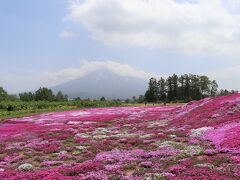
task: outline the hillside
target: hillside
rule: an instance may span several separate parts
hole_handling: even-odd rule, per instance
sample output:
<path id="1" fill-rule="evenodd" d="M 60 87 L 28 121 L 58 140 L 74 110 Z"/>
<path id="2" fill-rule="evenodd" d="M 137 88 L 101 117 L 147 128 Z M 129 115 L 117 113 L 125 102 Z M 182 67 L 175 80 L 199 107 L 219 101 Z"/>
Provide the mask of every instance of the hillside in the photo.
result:
<path id="1" fill-rule="evenodd" d="M 71 179 L 135 179 L 139 180 L 148 179 L 240 179 L 240 94 L 233 95 L 204 99 L 200 101 L 195 101 L 182 106 L 165 106 L 97 108 L 36 115 L 30 117 L 10 119 L 0 123 L 0 153 L 0 178 L 5 179 Z"/>
<path id="2" fill-rule="evenodd" d="M 148 87 L 147 81 L 140 79 L 132 77 L 121 76 L 114 73 L 106 69 L 99 70 L 95 70 L 95 71 L 85 75 L 82 77 L 60 85 L 53 87 L 54 93 L 60 90 L 69 95 L 70 98 L 74 98 L 78 97 L 85 98 L 92 98 L 99 99 L 103 96 L 109 99 L 122 99 L 131 98 L 134 96 L 144 94 Z"/>

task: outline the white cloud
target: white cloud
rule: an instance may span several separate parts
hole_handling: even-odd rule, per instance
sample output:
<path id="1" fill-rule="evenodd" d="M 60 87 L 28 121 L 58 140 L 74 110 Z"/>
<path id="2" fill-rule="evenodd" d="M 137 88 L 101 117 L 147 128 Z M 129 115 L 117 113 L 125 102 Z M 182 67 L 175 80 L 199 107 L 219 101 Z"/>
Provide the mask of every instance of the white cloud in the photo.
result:
<path id="1" fill-rule="evenodd" d="M 68 31 L 65 30 L 63 31 L 59 34 L 60 37 L 65 38 L 71 38 L 75 37 L 75 33 Z"/>
<path id="2" fill-rule="evenodd" d="M 240 65 L 236 65 L 238 66 L 230 66 L 223 69 L 218 69 L 211 72 L 206 73 L 206 74 L 215 79 L 216 79 L 219 84 L 220 88 L 225 88 L 229 89 L 240 90 L 240 86 L 239 82 L 240 76 Z"/>
<path id="3" fill-rule="evenodd" d="M 240 0 L 196 0 L 192 1 L 174 0 L 93 0 L 73 1 L 69 5 L 70 12 L 64 20 L 80 23 L 89 30 L 93 38 L 107 45 L 114 46 L 138 46 L 142 47 L 163 49 L 185 53 L 222 53 L 226 54 L 239 53 L 240 43 Z"/>
<path id="4" fill-rule="evenodd" d="M 107 70 L 115 74 L 125 77 L 132 77 L 146 80 L 153 76 L 157 76 L 156 74 L 152 73 L 148 73 L 142 70 L 136 69 L 127 64 L 123 64 L 112 61 L 84 61 L 80 67 L 78 68 L 68 68 L 55 72 L 46 72 L 43 74 L 44 78 L 52 81 L 51 85 L 55 84 L 54 85 L 62 83 L 71 80 L 82 77 L 91 73 L 97 70 Z"/>

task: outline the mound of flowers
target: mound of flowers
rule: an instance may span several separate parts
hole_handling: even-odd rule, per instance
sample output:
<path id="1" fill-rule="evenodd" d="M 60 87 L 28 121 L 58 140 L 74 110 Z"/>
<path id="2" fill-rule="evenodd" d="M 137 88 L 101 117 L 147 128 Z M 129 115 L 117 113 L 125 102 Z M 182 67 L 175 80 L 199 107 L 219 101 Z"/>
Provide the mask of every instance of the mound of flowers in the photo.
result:
<path id="1" fill-rule="evenodd" d="M 168 106 L 130 107 L 98 108 L 42 114 L 29 117 L 10 119 L 0 122 L 0 179 L 68 179 L 127 179 L 147 180 L 156 179 L 240 179 L 240 94 L 205 99 L 184 105 Z"/>

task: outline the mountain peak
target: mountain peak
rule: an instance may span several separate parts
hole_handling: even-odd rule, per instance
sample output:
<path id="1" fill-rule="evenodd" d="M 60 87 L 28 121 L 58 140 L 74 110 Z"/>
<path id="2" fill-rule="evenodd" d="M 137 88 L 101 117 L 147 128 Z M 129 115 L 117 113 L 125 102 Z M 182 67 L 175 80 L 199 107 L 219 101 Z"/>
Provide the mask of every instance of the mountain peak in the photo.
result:
<path id="1" fill-rule="evenodd" d="M 68 94 L 70 98 L 74 98 L 78 97 L 85 98 L 99 99 L 103 96 L 109 99 L 123 99 L 130 98 L 137 95 L 144 94 L 147 88 L 147 81 L 139 78 L 120 75 L 111 71 L 107 68 L 100 68 L 86 74 L 83 76 L 52 88 L 55 91 L 61 90 L 65 93 Z"/>

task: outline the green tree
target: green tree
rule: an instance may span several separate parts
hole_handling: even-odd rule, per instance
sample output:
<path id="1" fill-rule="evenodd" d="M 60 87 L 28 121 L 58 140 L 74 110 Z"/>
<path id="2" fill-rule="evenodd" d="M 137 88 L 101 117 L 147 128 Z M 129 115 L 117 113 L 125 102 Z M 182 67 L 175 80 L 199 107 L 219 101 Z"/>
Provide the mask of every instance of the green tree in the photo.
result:
<path id="1" fill-rule="evenodd" d="M 151 78 L 149 81 L 149 85 L 148 89 L 145 94 L 146 101 L 151 102 L 156 102 L 158 99 L 157 93 L 158 91 L 157 80 L 155 78 Z"/>
<path id="2" fill-rule="evenodd" d="M 200 89 L 200 77 L 197 75 L 190 74 L 189 76 L 190 80 L 190 99 L 197 100 L 201 99 L 202 97 L 202 95 Z"/>
<path id="3" fill-rule="evenodd" d="M 212 96 L 216 96 L 218 92 L 218 85 L 216 81 L 214 79 L 212 82 L 211 80 L 210 87 L 210 95 Z"/>
<path id="4" fill-rule="evenodd" d="M 68 101 L 68 95 L 66 93 L 64 96 L 64 100 L 67 101 Z"/>
<path id="5" fill-rule="evenodd" d="M 106 98 L 105 97 L 101 97 L 100 100 L 101 101 L 106 101 Z"/>
<path id="6" fill-rule="evenodd" d="M 19 100 L 17 96 L 15 95 L 8 95 L 8 99 L 7 97 L 8 101 L 15 101 Z"/>
<path id="7" fill-rule="evenodd" d="M 23 92 L 25 93 L 21 93 L 19 94 L 20 100 L 29 102 L 30 101 L 34 101 L 35 99 L 35 94 L 31 92 L 26 93 L 28 92 Z"/>
<path id="8" fill-rule="evenodd" d="M 142 95 L 139 95 L 139 98 L 137 100 L 138 103 L 144 103 L 145 99 L 146 98 Z"/>
<path id="9" fill-rule="evenodd" d="M 178 100 L 178 76 L 175 74 L 173 74 L 172 79 L 172 92 L 173 100 Z"/>
<path id="10" fill-rule="evenodd" d="M 64 95 L 61 91 L 59 91 L 56 96 L 56 100 L 59 101 L 64 101 L 65 100 Z"/>
<path id="11" fill-rule="evenodd" d="M 8 93 L 2 88 L 4 87 L 0 87 L 0 103 L 2 101 L 6 101 L 8 98 Z"/>
<path id="12" fill-rule="evenodd" d="M 166 90 L 166 84 L 165 79 L 161 77 L 160 80 L 159 79 L 157 86 L 158 84 L 158 99 L 163 102 L 167 101 L 166 100 L 167 95 L 165 94 L 167 93 Z"/>
<path id="13" fill-rule="evenodd" d="M 35 100 L 38 101 L 54 101 L 55 97 L 51 89 L 49 89 L 44 87 L 42 88 L 41 88 L 35 92 Z"/>
<path id="14" fill-rule="evenodd" d="M 219 95 L 217 94 L 225 95 L 231 93 L 235 93 L 238 91 L 233 91 L 221 90 L 220 93 L 218 91 L 218 86 L 216 81 L 215 80 L 211 81 L 208 76 L 202 76 L 191 74 L 186 74 L 179 76 L 175 74 L 174 74 L 166 79 L 162 78 L 161 77 L 157 83 L 155 78 L 151 78 L 149 82 L 149 87 L 145 94 L 145 98 L 147 102 L 153 102 L 160 101 L 165 102 L 166 100 L 171 102 L 172 101 L 183 101 L 187 102 L 193 100 L 197 100 L 210 96 L 214 96 Z"/>
<path id="15" fill-rule="evenodd" d="M 73 100 L 77 101 L 81 101 L 81 99 L 82 98 L 78 97 Z"/>
<path id="16" fill-rule="evenodd" d="M 130 103 L 130 99 L 129 98 L 125 100 L 125 103 Z"/>
<path id="17" fill-rule="evenodd" d="M 239 93 L 238 90 L 231 90 L 231 94 Z"/>
<path id="18" fill-rule="evenodd" d="M 184 100 L 189 101 L 191 100 L 190 95 L 190 79 L 188 74 L 184 74 L 186 75 L 183 75 L 184 79 Z"/>
<path id="19" fill-rule="evenodd" d="M 200 90 L 202 95 L 202 99 L 204 97 L 210 96 L 210 82 L 211 82 L 209 78 L 206 76 L 200 76 Z"/>
<path id="20" fill-rule="evenodd" d="M 137 97 L 135 96 L 132 97 L 132 102 L 135 103 L 137 102 Z"/>
<path id="21" fill-rule="evenodd" d="M 167 97 L 168 101 L 173 101 L 174 100 L 173 85 L 173 81 L 171 76 L 169 76 L 166 81 L 167 87 Z"/>
<path id="22" fill-rule="evenodd" d="M 227 95 L 230 93 L 227 89 L 223 90 L 225 89 L 221 89 L 219 93 L 220 96 Z"/>
<path id="23" fill-rule="evenodd" d="M 184 94 L 185 90 L 184 92 L 185 86 L 185 80 L 183 75 L 181 75 L 178 79 L 179 84 L 178 91 L 178 99 L 180 100 L 184 100 L 185 96 Z"/>

